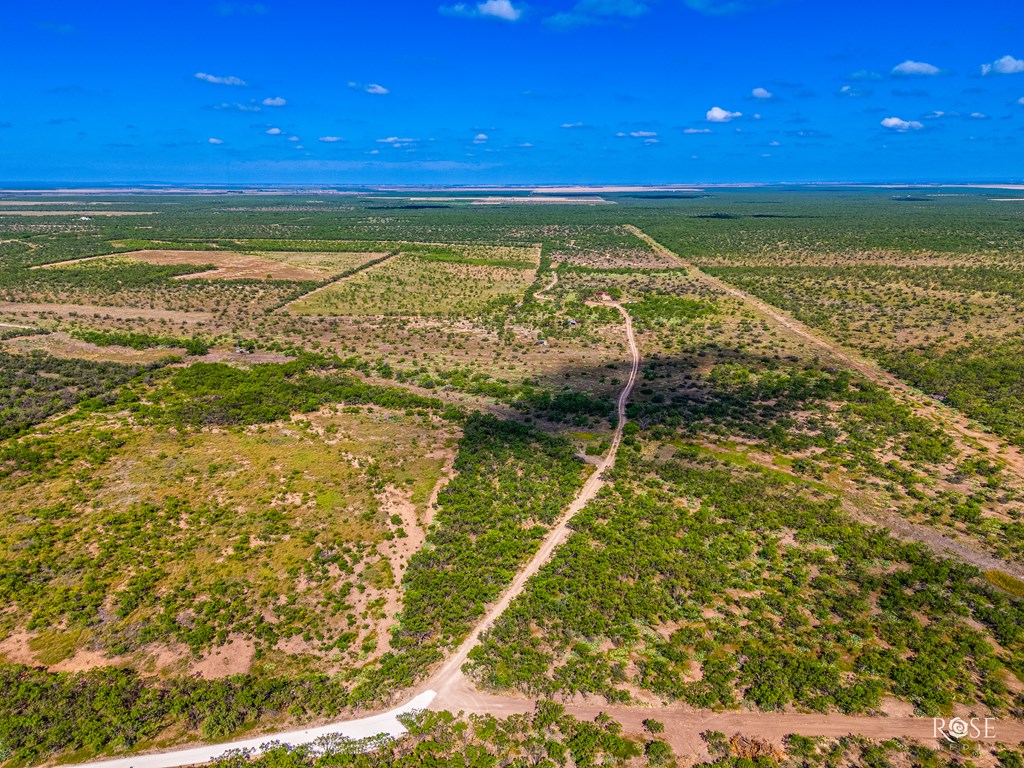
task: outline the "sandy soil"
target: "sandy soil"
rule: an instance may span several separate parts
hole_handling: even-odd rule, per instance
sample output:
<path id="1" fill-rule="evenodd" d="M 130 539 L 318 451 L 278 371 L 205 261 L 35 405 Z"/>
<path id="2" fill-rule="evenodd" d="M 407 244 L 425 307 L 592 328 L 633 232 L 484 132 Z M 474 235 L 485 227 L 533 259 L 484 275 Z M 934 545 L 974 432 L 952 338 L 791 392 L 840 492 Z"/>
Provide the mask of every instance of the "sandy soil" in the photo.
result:
<path id="1" fill-rule="evenodd" d="M 138 350 L 120 346 L 100 346 L 76 339 L 66 334 L 57 332 L 52 334 L 17 337 L 0 343 L 0 347 L 15 353 L 24 353 L 34 350 L 41 350 L 54 357 L 125 363 L 146 364 L 160 360 L 172 355 L 184 355 L 186 350 L 179 348 L 154 348 Z"/>

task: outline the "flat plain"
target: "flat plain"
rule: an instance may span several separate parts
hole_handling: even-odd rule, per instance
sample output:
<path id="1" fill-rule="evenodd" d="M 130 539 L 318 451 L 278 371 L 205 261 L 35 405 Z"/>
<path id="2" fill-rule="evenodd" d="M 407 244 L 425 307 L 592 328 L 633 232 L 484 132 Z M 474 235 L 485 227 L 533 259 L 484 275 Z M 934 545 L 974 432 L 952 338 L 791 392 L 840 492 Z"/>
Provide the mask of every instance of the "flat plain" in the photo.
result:
<path id="1" fill-rule="evenodd" d="M 0 584 L 8 604 L 0 614 L 0 760 L 13 766 L 78 761 L 284 730 L 385 708 L 442 681 L 435 712 L 418 716 L 407 741 L 387 746 L 380 758 L 400 763 L 415 748 L 450 758 L 542 750 L 554 764 L 807 765 L 1020 765 L 1017 741 L 951 743 L 922 736 L 934 717 L 990 715 L 1016 735 L 1024 705 L 1024 392 L 1020 210 L 974 188 L 953 196 L 861 189 L 601 190 L 601 206 L 584 197 L 474 199 L 431 191 L 429 209 L 403 196 L 365 192 L 311 206 L 292 195 L 147 197 L 95 193 L 70 202 L 0 196 Z M 319 759 L 300 750 L 261 757 L 299 767 Z M 128 212 L 146 202 L 159 215 L 93 218 L 81 211 Z M 535 571 L 495 617 L 490 615 L 518 574 Z M 601 490 L 569 519 L 563 517 L 596 476 Z M 539 561 L 549 536 L 564 528 L 564 541 Z M 849 725 L 849 738 L 825 729 L 829 716 Z M 632 385 L 633 341 L 640 368 Z"/>

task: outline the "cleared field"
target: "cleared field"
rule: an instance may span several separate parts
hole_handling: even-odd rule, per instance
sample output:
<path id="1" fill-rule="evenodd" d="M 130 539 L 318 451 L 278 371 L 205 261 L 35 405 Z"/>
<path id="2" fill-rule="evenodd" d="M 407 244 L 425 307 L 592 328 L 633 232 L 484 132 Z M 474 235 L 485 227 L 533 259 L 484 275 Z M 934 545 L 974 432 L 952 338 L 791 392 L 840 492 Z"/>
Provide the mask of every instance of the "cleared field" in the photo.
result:
<path id="1" fill-rule="evenodd" d="M 21 210 L 0 210 L 0 216 L 24 216 L 31 217 L 54 216 L 123 216 L 146 215 L 155 215 L 159 213 L 158 211 L 121 211 L 99 210 L 55 210 L 51 211 L 32 209 L 25 209 Z"/>
<path id="2" fill-rule="evenodd" d="M 454 432 L 438 423 L 382 409 L 328 407 L 288 421 L 237 429 L 168 430 L 160 427 L 133 428 L 119 418 L 90 419 L 28 439 L 27 450 L 58 451 L 52 462 L 81 473 L 54 479 L 46 466 L 30 467 L 18 459 L 4 459 L 0 496 L 4 532 L 0 536 L 0 556 L 13 585 L 0 627 L 0 656 L 7 661 L 71 671 L 116 663 L 157 675 L 186 674 L 211 678 L 246 672 L 354 668 L 386 651 L 394 615 L 401 607 L 400 579 L 408 559 L 423 540 L 431 491 L 442 477 Z"/>
<path id="3" fill-rule="evenodd" d="M 229 252 L 182 250 L 140 250 L 126 253 L 48 265 L 41 268 L 66 268 L 76 263 L 95 262 L 101 259 L 111 263 L 127 260 L 160 266 L 173 265 L 212 265 L 216 269 L 199 271 L 194 274 L 178 275 L 176 279 L 220 279 L 224 280 L 253 279 L 307 281 L 319 281 L 356 268 L 365 263 L 383 257 L 384 253 L 360 253 L 272 252 L 253 255 Z"/>
<path id="4" fill-rule="evenodd" d="M 293 314 L 310 315 L 414 315 L 465 314 L 478 311 L 495 299 L 522 294 L 534 279 L 536 268 L 523 258 L 535 259 L 533 252 L 525 249 L 476 249 L 477 256 L 440 254 L 425 252 L 403 253 L 392 260 L 308 295 L 291 304 L 289 309 Z M 508 259 L 509 251 L 517 259 Z"/>
<path id="5" fill-rule="evenodd" d="M 154 363 L 171 355 L 184 355 L 184 348 L 162 348 L 134 349 L 122 346 L 101 346 L 74 338 L 64 333 L 50 333 L 39 335 L 22 336 L 0 342 L 0 349 L 13 353 L 25 354 L 34 351 L 40 351 L 58 358 L 78 359 L 129 364 L 145 364 Z"/>

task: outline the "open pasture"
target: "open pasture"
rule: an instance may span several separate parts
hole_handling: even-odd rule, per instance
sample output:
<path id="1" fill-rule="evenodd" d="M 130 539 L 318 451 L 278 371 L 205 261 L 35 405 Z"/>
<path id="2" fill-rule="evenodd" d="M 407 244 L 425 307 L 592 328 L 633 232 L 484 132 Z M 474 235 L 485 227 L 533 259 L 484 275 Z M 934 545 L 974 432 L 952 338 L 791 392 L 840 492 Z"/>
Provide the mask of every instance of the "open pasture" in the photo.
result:
<path id="1" fill-rule="evenodd" d="M 171 250 L 141 250 L 61 263 L 60 268 L 67 268 L 75 264 L 104 260 L 108 262 L 135 261 L 159 266 L 172 265 L 195 265 L 198 271 L 191 274 L 176 275 L 175 279 L 268 280 L 319 281 L 357 268 L 368 261 L 381 258 L 387 254 L 367 252 L 340 253 L 292 252 L 262 252 L 258 255 L 221 251 Z M 51 269 L 59 265 L 49 264 L 42 267 Z M 199 269 L 210 265 L 214 269 Z"/>
<path id="2" fill-rule="evenodd" d="M 438 250 L 428 247 L 407 248 L 395 258 L 302 297 L 289 306 L 290 313 L 302 315 L 463 315 L 480 311 L 496 299 L 520 297 L 533 280 L 536 272 L 536 253 L 527 249 L 489 249 L 483 248 Z"/>

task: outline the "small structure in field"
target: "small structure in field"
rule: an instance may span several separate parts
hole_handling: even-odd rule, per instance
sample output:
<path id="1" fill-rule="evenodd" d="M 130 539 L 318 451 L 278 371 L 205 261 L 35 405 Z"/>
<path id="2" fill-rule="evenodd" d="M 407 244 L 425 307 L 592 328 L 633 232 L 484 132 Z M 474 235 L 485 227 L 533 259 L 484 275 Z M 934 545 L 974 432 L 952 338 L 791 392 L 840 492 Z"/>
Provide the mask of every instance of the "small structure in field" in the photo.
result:
<path id="1" fill-rule="evenodd" d="M 566 320 L 566 325 L 572 327 L 574 327 L 578 325 L 578 323 L 575 319 L 571 318 L 570 318 Z"/>
<path id="2" fill-rule="evenodd" d="M 602 301 L 608 301 L 612 300 L 612 296 L 608 293 L 604 291 L 599 291 L 595 294 L 595 298 Z"/>

